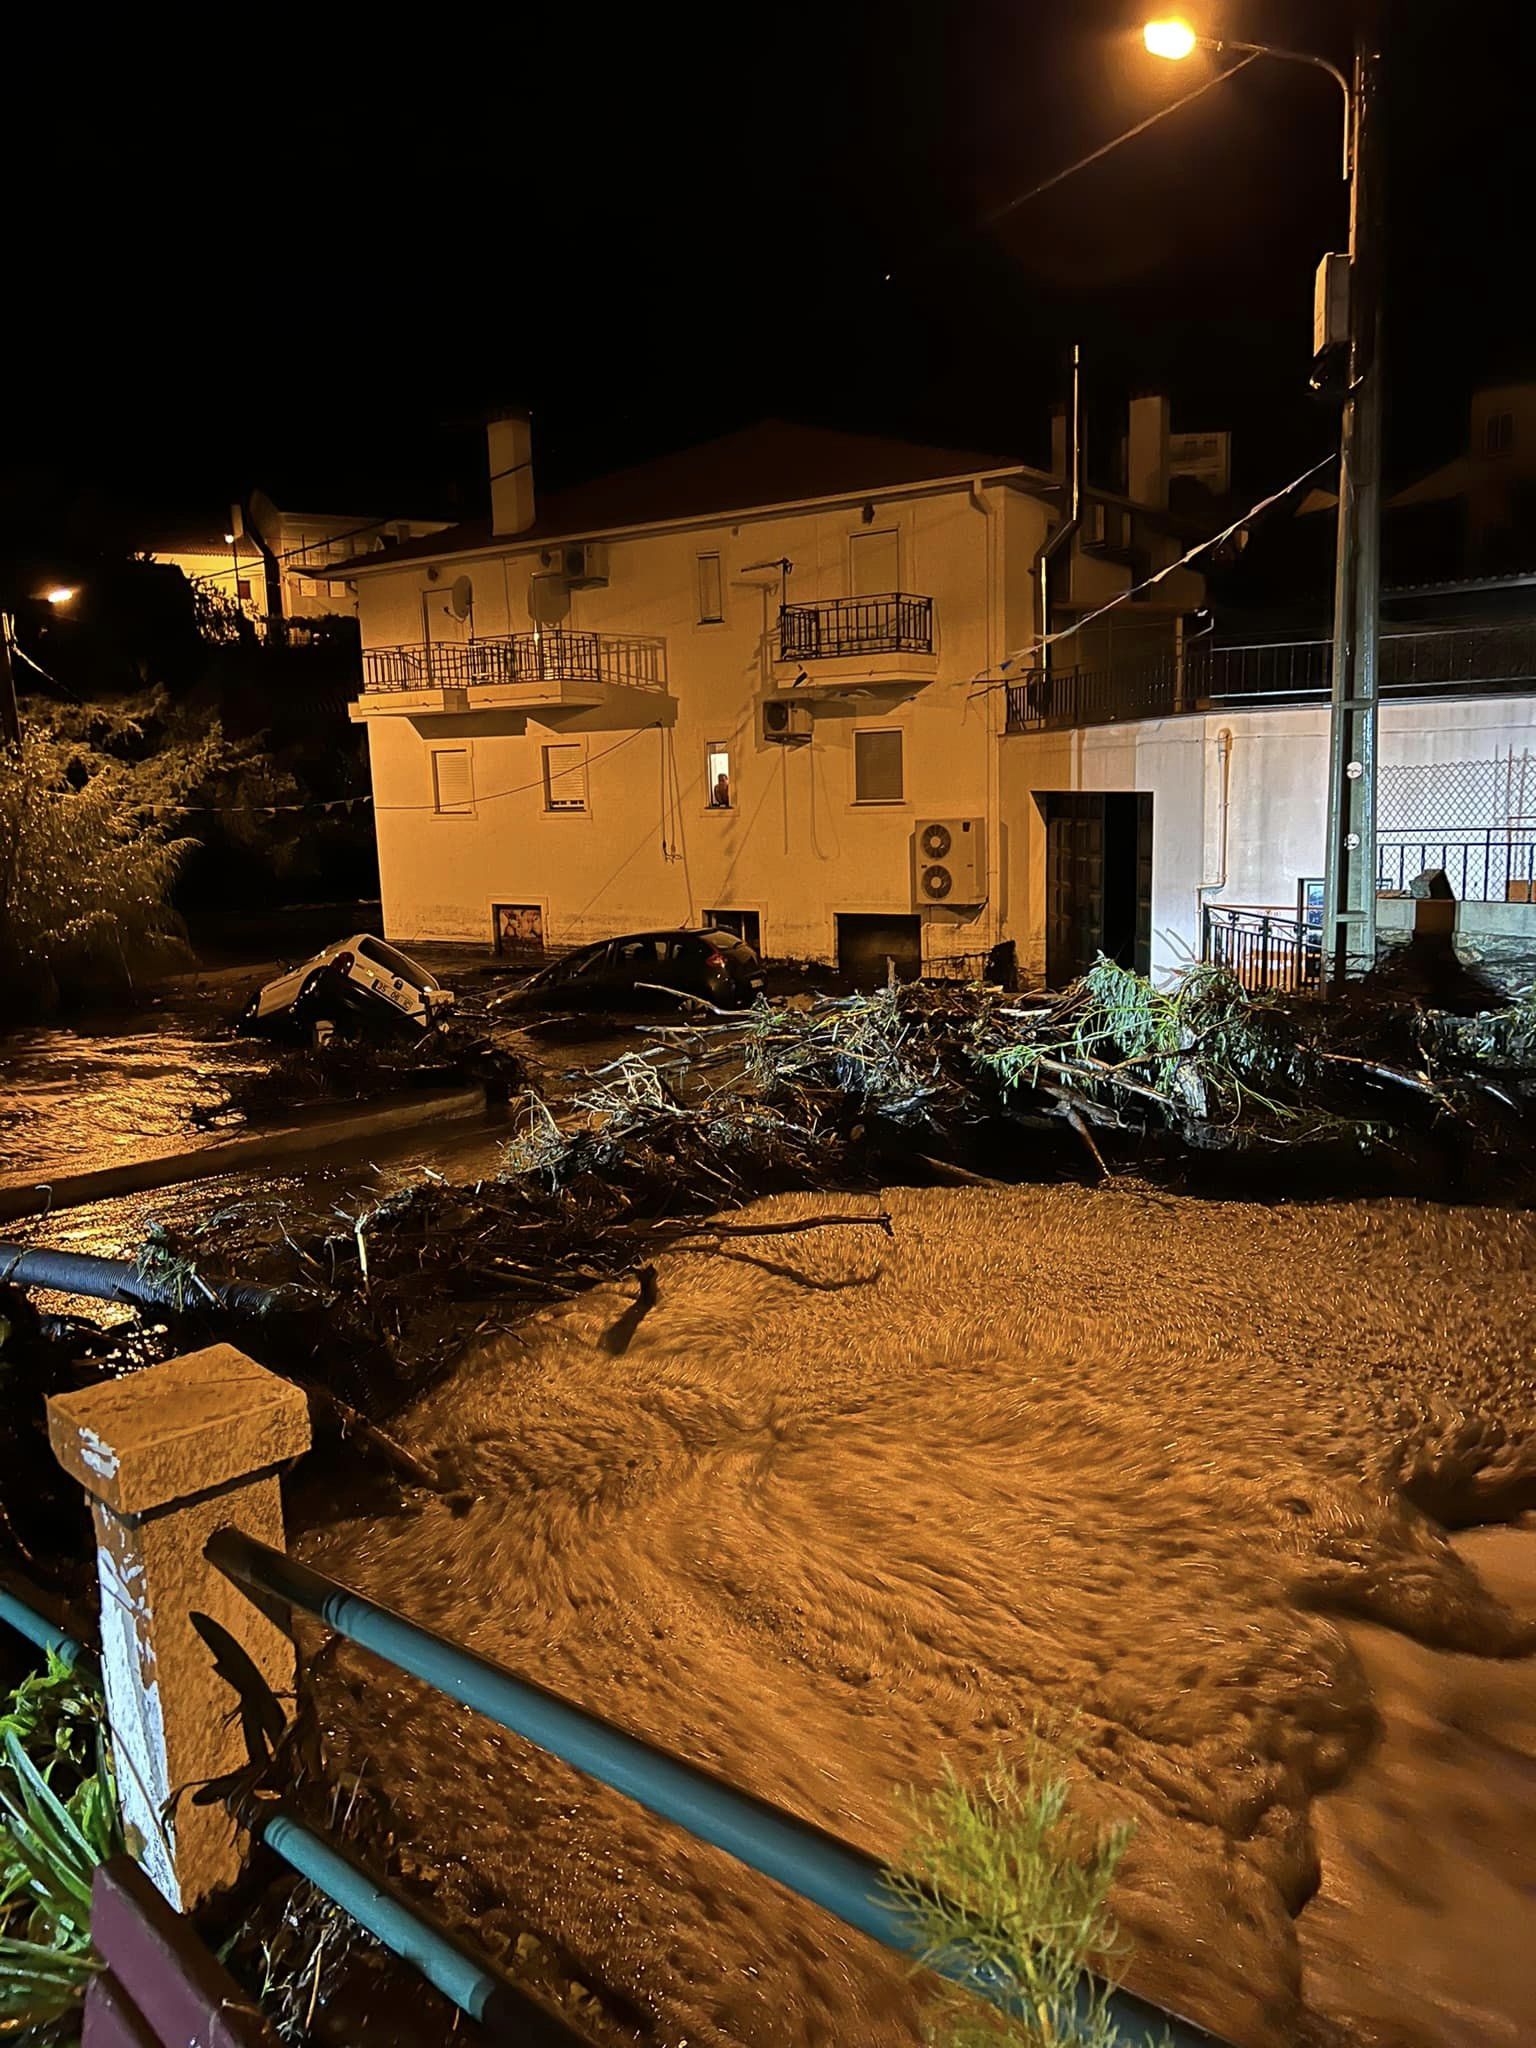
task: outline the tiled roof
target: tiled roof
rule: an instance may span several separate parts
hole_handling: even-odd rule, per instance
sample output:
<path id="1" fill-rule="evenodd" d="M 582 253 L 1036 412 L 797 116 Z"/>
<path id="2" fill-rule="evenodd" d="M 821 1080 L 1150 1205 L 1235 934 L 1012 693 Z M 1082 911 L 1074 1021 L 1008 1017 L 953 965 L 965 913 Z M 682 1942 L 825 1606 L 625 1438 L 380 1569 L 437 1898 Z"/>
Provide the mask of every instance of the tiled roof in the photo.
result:
<path id="1" fill-rule="evenodd" d="M 597 534 L 675 520 L 700 519 L 772 505 L 884 490 L 943 478 L 1025 468 L 1016 456 L 937 446 L 767 420 L 752 427 L 537 500 L 535 525 L 514 536 L 493 536 L 488 518 L 466 521 L 431 536 L 357 559 L 356 568 L 381 570 L 402 562 L 473 551 L 495 545 L 532 546 L 579 534 Z M 331 564 L 329 574 L 352 573 L 353 564 Z"/>

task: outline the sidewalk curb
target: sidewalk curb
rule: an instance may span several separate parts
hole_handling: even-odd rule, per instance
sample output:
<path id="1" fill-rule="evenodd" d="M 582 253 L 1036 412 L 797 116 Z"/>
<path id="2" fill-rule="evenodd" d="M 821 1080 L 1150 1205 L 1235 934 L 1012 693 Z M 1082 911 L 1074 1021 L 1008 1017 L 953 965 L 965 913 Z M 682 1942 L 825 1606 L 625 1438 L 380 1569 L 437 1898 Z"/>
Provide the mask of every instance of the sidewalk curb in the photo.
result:
<path id="1" fill-rule="evenodd" d="M 203 1145 L 147 1154 L 80 1173 L 60 1173 L 45 1182 L 14 1174 L 0 1177 L 0 1221 L 43 1215 L 99 1200 L 261 1167 L 298 1154 L 309 1155 L 428 1124 L 462 1120 L 483 1114 L 488 1103 L 483 1085 L 476 1083 L 360 1105 L 321 1122 L 302 1122 Z"/>

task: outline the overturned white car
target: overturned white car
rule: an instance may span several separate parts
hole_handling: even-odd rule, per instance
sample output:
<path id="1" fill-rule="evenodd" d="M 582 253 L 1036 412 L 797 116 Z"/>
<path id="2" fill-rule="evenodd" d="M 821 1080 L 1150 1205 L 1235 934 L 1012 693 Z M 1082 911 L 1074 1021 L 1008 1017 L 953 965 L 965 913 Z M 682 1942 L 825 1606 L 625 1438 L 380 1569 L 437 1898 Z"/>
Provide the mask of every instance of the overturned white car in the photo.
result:
<path id="1" fill-rule="evenodd" d="M 400 950 L 370 934 L 362 933 L 340 940 L 257 991 L 237 1020 L 237 1029 L 249 1035 L 295 1038 L 312 1046 L 325 1045 L 334 1037 L 425 1033 L 439 1023 L 455 1001 L 452 992 Z"/>

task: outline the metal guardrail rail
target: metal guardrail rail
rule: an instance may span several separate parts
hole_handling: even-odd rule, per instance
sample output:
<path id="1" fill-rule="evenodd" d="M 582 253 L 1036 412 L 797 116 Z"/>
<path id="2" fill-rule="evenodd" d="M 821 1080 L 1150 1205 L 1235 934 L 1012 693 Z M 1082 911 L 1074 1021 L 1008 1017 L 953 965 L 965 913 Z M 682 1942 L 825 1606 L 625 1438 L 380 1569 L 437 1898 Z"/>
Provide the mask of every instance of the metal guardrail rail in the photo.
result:
<path id="1" fill-rule="evenodd" d="M 260 1603 L 275 1601 L 308 1614 L 406 1672 L 773 1879 L 899 1953 L 919 1956 L 922 1943 L 885 1882 L 884 1866 L 870 1854 L 569 1702 L 236 1530 L 225 1529 L 207 1543 L 208 1559 Z M 1111 1992 L 1110 2006 L 1125 2048 L 1223 2048 L 1219 2037 L 1122 1989 Z M 926 1965 L 1007 2009 L 1007 1988 L 964 1952 L 922 1957 Z M 1085 2010 L 1092 1987 L 1079 1992 Z"/>
<path id="2" fill-rule="evenodd" d="M 779 613 L 779 659 L 786 661 L 806 661 L 842 656 L 897 652 L 933 653 L 933 602 L 930 597 L 896 593 L 784 604 Z"/>
<path id="3" fill-rule="evenodd" d="M 1332 645 L 1329 640 L 1316 639 L 1217 647 L 1194 641 L 1182 651 L 1118 667 L 1030 672 L 1007 686 L 1007 733 L 1064 729 L 1250 702 L 1304 701 L 1326 697 L 1330 687 Z M 1379 640 L 1379 680 L 1384 695 L 1411 695 L 1437 689 L 1536 687 L 1536 623 L 1514 621 L 1495 625 L 1392 631 Z"/>
<path id="4" fill-rule="evenodd" d="M 581 2038 L 453 1934 L 429 1920 L 396 1891 L 367 1872 L 353 1857 L 280 1803 L 254 1815 L 253 1834 L 278 1857 L 418 1973 L 459 2010 L 493 2030 L 492 2039 L 515 2040 L 532 2048 L 582 2048 Z M 72 1667 L 95 1669 L 95 1654 L 12 1589 L 0 1586 L 0 1618 L 36 1647 L 48 1650 Z"/>
<path id="5" fill-rule="evenodd" d="M 649 636 L 609 634 L 563 627 L 453 642 L 422 642 L 364 649 L 362 656 L 364 694 L 429 689 L 485 687 L 573 681 L 661 692 L 666 688 L 665 640 Z"/>

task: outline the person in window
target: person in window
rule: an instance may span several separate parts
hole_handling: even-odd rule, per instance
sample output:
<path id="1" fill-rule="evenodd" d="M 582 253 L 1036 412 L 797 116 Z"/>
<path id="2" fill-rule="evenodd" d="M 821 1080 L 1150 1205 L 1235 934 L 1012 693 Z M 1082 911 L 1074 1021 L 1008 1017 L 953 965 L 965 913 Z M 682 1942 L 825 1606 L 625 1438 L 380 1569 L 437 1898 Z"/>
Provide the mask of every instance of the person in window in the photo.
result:
<path id="1" fill-rule="evenodd" d="M 731 802 L 728 772 L 722 768 L 716 777 L 710 801 L 713 808 L 730 808 Z"/>

